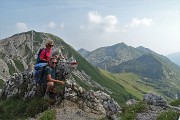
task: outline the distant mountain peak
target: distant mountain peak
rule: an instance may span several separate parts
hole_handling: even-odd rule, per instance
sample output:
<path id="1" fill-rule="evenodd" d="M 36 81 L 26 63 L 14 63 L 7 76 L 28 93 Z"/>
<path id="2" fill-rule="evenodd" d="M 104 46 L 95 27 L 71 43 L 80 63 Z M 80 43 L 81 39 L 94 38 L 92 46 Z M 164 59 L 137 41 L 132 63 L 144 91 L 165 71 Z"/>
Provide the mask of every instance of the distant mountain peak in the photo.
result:
<path id="1" fill-rule="evenodd" d="M 82 48 L 77 51 L 84 57 L 86 57 L 90 52 L 83 48 Z"/>
<path id="2" fill-rule="evenodd" d="M 89 51 L 83 48 L 81 48 L 77 51 L 85 51 L 89 52 Z"/>
<path id="3" fill-rule="evenodd" d="M 128 46 L 123 42 L 119 43 L 116 44 L 111 46 L 122 46 L 120 47 L 124 46 Z"/>

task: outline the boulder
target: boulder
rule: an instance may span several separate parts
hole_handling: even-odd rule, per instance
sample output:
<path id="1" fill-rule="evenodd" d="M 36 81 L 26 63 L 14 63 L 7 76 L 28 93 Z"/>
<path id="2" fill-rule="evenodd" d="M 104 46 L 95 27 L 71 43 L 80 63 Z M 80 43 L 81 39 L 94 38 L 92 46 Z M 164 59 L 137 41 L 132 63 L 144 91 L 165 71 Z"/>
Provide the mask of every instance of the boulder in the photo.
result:
<path id="1" fill-rule="evenodd" d="M 151 92 L 152 93 L 145 94 L 143 98 L 143 101 L 147 103 L 148 104 L 158 106 L 162 106 L 167 107 L 168 104 L 167 103 L 163 96 L 161 96 Z"/>

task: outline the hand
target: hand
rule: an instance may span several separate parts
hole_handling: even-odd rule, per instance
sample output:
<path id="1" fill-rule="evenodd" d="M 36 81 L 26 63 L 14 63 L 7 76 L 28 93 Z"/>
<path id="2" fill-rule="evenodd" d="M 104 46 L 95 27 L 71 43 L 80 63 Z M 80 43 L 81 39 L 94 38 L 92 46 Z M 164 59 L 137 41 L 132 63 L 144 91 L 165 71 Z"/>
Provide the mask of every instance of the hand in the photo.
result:
<path id="1" fill-rule="evenodd" d="M 64 81 L 59 81 L 60 84 L 64 85 Z"/>

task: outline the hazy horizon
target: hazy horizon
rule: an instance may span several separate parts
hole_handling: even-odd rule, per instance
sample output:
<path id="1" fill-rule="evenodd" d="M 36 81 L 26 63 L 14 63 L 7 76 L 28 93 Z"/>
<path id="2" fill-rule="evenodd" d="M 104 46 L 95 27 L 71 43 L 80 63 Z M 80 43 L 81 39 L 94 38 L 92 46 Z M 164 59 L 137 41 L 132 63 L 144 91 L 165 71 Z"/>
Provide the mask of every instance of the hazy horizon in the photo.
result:
<path id="1" fill-rule="evenodd" d="M 123 42 L 129 46 L 135 47 L 142 46 L 151 49 L 159 54 L 166 55 L 180 51 L 180 1 L 178 0 L 168 1 L 170 0 L 126 0 L 128 1 L 120 0 L 119 1 L 115 0 L 110 1 L 108 0 L 86 0 L 88 1 L 79 0 L 75 1 L 71 0 L 65 1 L 67 0 L 39 0 L 37 1 L 33 0 L 29 1 L 17 0 L 0 0 L 0 39 L 8 37 L 21 32 L 25 32 L 30 30 L 34 30 L 38 32 L 44 32 L 53 34 L 61 38 L 77 50 L 83 48 L 89 51 L 92 51 L 98 48 L 106 46 L 111 46 L 115 44 Z"/>

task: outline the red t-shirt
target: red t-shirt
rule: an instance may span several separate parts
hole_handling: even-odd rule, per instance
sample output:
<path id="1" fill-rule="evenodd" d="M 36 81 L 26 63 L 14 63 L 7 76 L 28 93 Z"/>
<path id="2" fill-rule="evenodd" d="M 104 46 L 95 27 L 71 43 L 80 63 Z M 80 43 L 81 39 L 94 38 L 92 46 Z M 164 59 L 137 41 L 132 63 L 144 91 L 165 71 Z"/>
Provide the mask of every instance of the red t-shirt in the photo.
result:
<path id="1" fill-rule="evenodd" d="M 48 50 L 46 47 L 45 49 L 43 49 L 40 55 L 40 60 L 43 59 L 50 61 L 48 60 L 50 60 L 50 56 L 52 52 L 52 50 Z"/>

